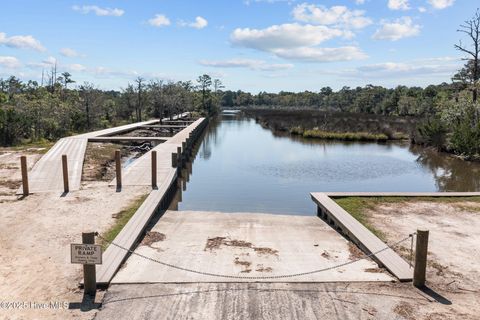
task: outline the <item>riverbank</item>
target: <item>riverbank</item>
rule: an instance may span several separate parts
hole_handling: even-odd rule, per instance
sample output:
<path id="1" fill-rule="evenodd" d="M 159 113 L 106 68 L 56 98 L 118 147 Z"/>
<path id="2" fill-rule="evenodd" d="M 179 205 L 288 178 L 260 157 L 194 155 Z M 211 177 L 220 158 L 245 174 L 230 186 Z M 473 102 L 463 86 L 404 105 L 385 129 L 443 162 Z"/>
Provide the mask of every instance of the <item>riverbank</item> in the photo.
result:
<path id="1" fill-rule="evenodd" d="M 353 141 L 373 141 L 408 140 L 416 125 L 416 120 L 410 117 L 398 117 L 359 113 L 347 113 L 327 111 L 311 110 L 287 110 L 265 109 L 245 109 L 244 112 L 247 116 L 255 119 L 259 124 L 276 132 L 288 132 L 293 135 L 298 135 L 306 138 L 332 140 Z"/>

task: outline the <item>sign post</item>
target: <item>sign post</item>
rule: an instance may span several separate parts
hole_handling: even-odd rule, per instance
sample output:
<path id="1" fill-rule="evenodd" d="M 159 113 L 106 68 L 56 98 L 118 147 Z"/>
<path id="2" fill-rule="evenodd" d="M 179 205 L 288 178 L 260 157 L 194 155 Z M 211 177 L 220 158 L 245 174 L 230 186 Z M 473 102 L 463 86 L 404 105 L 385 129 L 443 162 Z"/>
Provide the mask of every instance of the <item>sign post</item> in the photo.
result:
<path id="1" fill-rule="evenodd" d="M 78 264 L 83 264 L 84 280 L 84 289 L 85 293 L 91 296 L 95 296 L 96 292 L 96 264 L 102 264 L 102 249 L 101 245 L 95 245 L 95 233 L 91 232 L 89 233 L 82 233 L 82 244 L 71 244 L 71 263 Z"/>

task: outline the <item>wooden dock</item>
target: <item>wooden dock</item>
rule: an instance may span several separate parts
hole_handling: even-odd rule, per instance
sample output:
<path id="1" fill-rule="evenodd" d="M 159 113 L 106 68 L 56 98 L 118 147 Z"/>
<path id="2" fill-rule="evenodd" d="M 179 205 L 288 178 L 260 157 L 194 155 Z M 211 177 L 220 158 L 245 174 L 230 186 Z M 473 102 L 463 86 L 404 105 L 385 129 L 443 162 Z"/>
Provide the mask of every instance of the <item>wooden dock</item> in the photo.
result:
<path id="1" fill-rule="evenodd" d="M 200 118 L 166 142 L 158 146 L 138 159 L 125 171 L 122 180 L 123 185 L 151 185 L 151 151 L 157 151 L 157 174 L 158 188 L 152 190 L 146 199 L 114 240 L 114 243 L 126 248 L 133 249 L 136 244 L 139 240 L 152 217 L 161 210 L 166 207 L 172 187 L 176 180 L 178 172 L 178 168 L 172 167 L 171 152 L 177 152 L 177 147 L 182 145 L 189 137 L 187 148 L 182 150 L 183 157 L 186 158 L 189 151 L 200 135 L 207 123 L 206 118 Z M 97 271 L 97 284 L 100 286 L 107 286 L 129 253 L 111 244 L 103 254 L 103 264 L 98 266 Z M 115 180 L 111 184 L 113 185 L 117 184 Z"/>
<path id="2" fill-rule="evenodd" d="M 386 244 L 377 237 L 362 224 L 354 218 L 346 211 L 335 202 L 326 193 L 311 193 L 312 200 L 318 205 L 318 216 L 325 220 L 335 229 L 347 237 L 359 247 L 367 253 L 374 253 L 385 248 Z M 401 281 L 411 281 L 413 277 L 413 268 L 395 252 L 390 248 L 379 253 L 375 254 L 373 258 L 382 265 Z"/>
<path id="3" fill-rule="evenodd" d="M 133 162 L 124 172 L 122 176 L 122 184 L 126 186 L 130 185 L 135 186 L 144 185 L 146 186 L 151 185 L 151 155 L 152 151 L 157 151 L 157 177 L 158 181 L 161 181 L 168 177 L 171 171 L 176 169 L 172 167 L 172 153 L 177 153 L 177 148 L 182 146 L 182 142 L 185 142 L 192 132 L 204 122 L 206 118 L 201 118 L 196 121 L 185 128 L 174 136 L 168 139 L 164 143 L 160 144 Z M 116 185 L 116 178 L 109 184 L 112 185 Z"/>
<path id="4" fill-rule="evenodd" d="M 100 137 L 110 136 L 131 131 L 143 125 L 152 125 L 160 122 L 157 120 L 150 120 L 97 131 L 87 133 L 60 139 L 46 154 L 39 159 L 29 173 L 29 185 L 30 193 L 49 192 L 60 192 L 64 191 L 61 157 L 67 154 L 68 164 L 69 188 L 71 192 L 80 189 L 83 165 L 87 144 L 90 139 L 94 139 Z M 174 117 L 176 120 L 189 115 L 189 113 L 184 113 Z M 23 194 L 21 186 L 16 194 Z"/>

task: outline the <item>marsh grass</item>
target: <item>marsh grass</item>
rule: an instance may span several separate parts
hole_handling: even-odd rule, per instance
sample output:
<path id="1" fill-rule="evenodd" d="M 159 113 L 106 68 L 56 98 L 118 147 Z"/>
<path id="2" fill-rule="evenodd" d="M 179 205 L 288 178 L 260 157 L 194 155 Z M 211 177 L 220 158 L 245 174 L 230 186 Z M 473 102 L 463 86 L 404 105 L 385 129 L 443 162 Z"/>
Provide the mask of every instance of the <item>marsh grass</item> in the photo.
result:
<path id="1" fill-rule="evenodd" d="M 331 140 L 358 141 L 386 141 L 390 138 L 388 136 L 382 133 L 378 134 L 363 132 L 330 132 L 313 129 L 314 130 L 305 130 L 303 133 L 303 137 L 308 138 L 313 138 Z"/>

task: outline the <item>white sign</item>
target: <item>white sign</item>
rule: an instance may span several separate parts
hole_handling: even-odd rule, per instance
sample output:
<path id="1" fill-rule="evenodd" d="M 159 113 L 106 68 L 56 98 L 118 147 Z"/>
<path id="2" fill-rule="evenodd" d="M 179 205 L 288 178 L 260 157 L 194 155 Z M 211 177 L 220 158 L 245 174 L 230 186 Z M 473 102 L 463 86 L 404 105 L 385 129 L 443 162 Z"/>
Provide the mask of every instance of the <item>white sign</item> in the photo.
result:
<path id="1" fill-rule="evenodd" d="M 76 264 L 86 264 L 91 265 L 98 264 L 102 264 L 102 249 L 101 245 L 87 244 L 71 244 L 71 263 Z"/>

